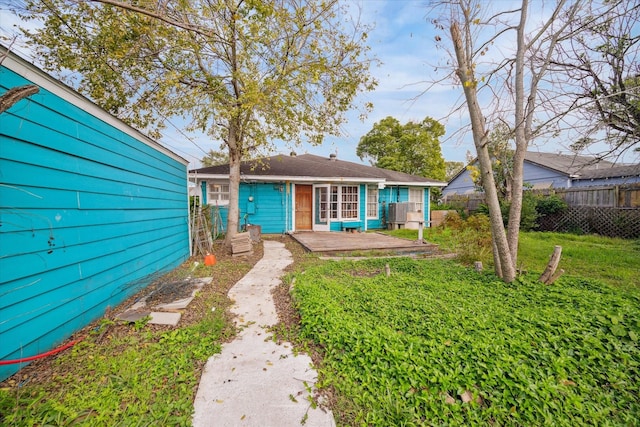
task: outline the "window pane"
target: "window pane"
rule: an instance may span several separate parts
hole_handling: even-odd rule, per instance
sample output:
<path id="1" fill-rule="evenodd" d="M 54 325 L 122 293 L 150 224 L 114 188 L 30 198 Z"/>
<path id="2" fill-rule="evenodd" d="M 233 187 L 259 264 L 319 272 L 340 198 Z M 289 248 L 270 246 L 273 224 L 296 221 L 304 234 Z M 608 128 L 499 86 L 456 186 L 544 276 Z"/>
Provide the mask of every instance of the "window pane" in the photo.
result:
<path id="1" fill-rule="evenodd" d="M 338 218 L 338 187 L 336 186 L 332 186 L 331 188 L 330 203 L 330 216 L 333 220 Z"/>
<path id="2" fill-rule="evenodd" d="M 346 219 L 358 219 L 358 186 L 341 186 L 341 218 Z"/>
<path id="3" fill-rule="evenodd" d="M 224 201 L 229 201 L 229 184 L 208 183 L 208 200 L 213 202 Z"/>
<path id="4" fill-rule="evenodd" d="M 367 193 L 367 218 L 378 218 L 378 188 L 373 186 L 369 186 Z"/>
<path id="5" fill-rule="evenodd" d="M 416 211 L 422 211 L 423 209 L 423 197 L 424 191 L 425 190 L 421 189 L 410 188 L 409 191 L 409 202 L 413 202 L 413 210 Z"/>

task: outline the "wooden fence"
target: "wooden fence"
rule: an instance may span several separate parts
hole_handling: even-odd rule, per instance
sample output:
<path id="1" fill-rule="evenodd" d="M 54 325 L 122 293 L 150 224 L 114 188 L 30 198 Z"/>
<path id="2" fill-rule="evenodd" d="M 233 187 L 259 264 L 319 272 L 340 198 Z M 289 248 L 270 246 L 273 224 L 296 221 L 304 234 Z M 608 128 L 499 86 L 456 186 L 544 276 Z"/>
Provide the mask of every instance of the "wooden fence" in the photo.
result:
<path id="1" fill-rule="evenodd" d="M 621 185 L 601 187 L 576 187 L 564 189 L 557 189 L 553 192 L 563 199 L 570 206 L 590 206 L 603 207 L 626 208 L 640 208 L 640 184 L 628 184 L 626 185 Z"/>
<path id="2" fill-rule="evenodd" d="M 566 202 L 568 206 L 587 206 L 621 208 L 640 208 L 640 183 L 611 186 L 585 187 L 578 187 L 554 189 L 534 190 L 529 190 L 537 194 L 544 195 L 554 194 L 561 198 Z M 464 195 L 450 195 L 444 197 L 443 202 L 456 208 L 471 212 L 477 210 L 480 204 L 484 203 L 484 193 L 472 193 Z"/>
<path id="3" fill-rule="evenodd" d="M 567 210 L 561 213 L 538 218 L 539 231 L 549 231 L 591 233 L 612 237 L 633 238 L 640 238 L 640 183 L 631 184 L 602 187 L 578 187 L 563 189 L 541 190 L 530 190 L 542 195 L 555 194 L 564 200 L 568 206 Z M 465 195 L 445 196 L 444 203 L 456 208 L 472 213 L 484 202 L 484 196 L 481 192 Z"/>

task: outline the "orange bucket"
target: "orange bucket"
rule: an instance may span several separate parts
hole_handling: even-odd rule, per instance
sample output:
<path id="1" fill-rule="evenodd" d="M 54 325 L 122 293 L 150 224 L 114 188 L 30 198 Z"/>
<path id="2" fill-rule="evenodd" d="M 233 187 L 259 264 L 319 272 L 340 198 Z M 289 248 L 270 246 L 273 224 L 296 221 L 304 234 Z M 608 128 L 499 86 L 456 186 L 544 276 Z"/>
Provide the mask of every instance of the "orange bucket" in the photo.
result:
<path id="1" fill-rule="evenodd" d="M 212 266 L 216 264 L 216 259 L 215 255 L 209 254 L 204 257 L 204 264 L 208 266 Z"/>

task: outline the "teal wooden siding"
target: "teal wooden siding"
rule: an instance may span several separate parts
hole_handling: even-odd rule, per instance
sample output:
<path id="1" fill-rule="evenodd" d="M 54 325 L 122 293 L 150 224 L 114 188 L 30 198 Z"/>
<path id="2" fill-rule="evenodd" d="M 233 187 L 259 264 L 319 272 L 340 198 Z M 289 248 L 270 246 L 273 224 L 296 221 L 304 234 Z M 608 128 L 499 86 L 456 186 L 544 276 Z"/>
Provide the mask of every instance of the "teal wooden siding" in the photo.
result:
<path id="1" fill-rule="evenodd" d="M 108 307 L 113 308 L 156 278 L 185 261 L 189 255 L 187 182 L 186 161 L 146 143 L 133 131 L 129 132 L 89 113 L 80 107 L 88 100 L 73 95 L 78 102 L 72 102 L 42 87 L 39 93 L 19 102 L 0 117 L 0 360 L 8 360 L 37 355 L 59 345 L 74 332 L 103 315 Z M 0 94 L 12 87 L 33 83 L 3 66 L 0 75 Z M 0 380 L 16 372 L 22 365 L 0 365 Z"/>
<path id="2" fill-rule="evenodd" d="M 286 224 L 291 228 L 291 223 L 287 219 L 287 209 L 291 210 L 291 197 L 290 186 L 288 192 L 285 185 L 280 183 L 249 183 L 241 185 L 239 200 L 240 214 L 240 224 L 244 226 L 245 220 L 245 215 L 247 215 L 247 223 L 254 225 L 260 225 L 262 233 L 269 234 L 280 234 L 287 231 Z M 248 201 L 251 196 L 253 201 Z"/>
<path id="3" fill-rule="evenodd" d="M 286 185 L 282 183 L 266 183 L 262 182 L 254 183 L 241 182 L 239 196 L 239 216 L 238 225 L 240 229 L 245 223 L 252 225 L 260 225 L 263 234 L 279 234 L 291 231 L 293 224 L 293 218 L 291 184 Z M 343 223 L 356 223 L 360 225 L 362 232 L 365 228 L 365 220 L 367 230 L 383 229 L 383 209 L 385 218 L 388 219 L 388 204 L 392 203 L 408 201 L 409 191 L 407 187 L 389 187 L 379 190 L 378 219 L 366 219 L 366 192 L 367 184 L 359 184 L 360 194 L 359 220 L 348 220 L 342 221 L 332 220 L 330 224 L 330 231 L 341 231 Z M 225 205 L 219 207 L 220 216 L 225 231 L 227 226 L 228 209 Z M 426 208 L 424 221 L 428 221 L 429 191 L 427 187 L 424 191 L 424 199 Z"/>

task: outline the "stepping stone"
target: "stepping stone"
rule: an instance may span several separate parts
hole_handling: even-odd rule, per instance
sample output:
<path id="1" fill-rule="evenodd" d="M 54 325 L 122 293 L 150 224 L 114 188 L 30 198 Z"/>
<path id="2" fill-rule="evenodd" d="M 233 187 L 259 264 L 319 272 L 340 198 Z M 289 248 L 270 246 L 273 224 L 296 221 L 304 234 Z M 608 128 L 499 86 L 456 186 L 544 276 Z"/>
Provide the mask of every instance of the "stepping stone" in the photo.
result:
<path id="1" fill-rule="evenodd" d="M 178 323 L 181 317 L 181 313 L 153 312 L 150 313 L 151 318 L 148 323 L 163 325 L 177 326 Z"/>
<path id="2" fill-rule="evenodd" d="M 126 311 L 126 312 L 119 314 L 116 318 L 117 320 L 121 320 L 127 322 L 135 322 L 149 315 L 151 313 L 148 311 L 143 312 L 137 311 Z"/>

